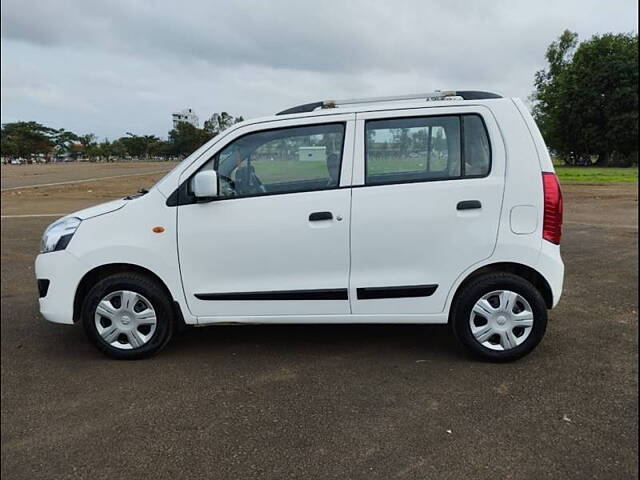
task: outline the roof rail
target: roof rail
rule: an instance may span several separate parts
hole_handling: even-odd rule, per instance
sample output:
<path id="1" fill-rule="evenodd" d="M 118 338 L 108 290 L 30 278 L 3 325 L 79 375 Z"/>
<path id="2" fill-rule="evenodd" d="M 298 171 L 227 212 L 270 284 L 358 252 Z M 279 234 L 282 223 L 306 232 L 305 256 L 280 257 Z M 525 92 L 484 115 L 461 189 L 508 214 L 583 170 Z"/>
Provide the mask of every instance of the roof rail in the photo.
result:
<path id="1" fill-rule="evenodd" d="M 428 93 L 401 95 L 397 96 L 377 97 L 355 99 L 333 100 L 328 100 L 309 103 L 292 107 L 277 113 L 276 115 L 280 115 L 310 112 L 319 108 L 326 109 L 346 105 L 365 104 L 396 101 L 411 100 L 440 101 L 438 100 L 473 100 L 502 98 L 502 96 L 494 93 L 481 91 L 443 91 L 438 90 Z"/>

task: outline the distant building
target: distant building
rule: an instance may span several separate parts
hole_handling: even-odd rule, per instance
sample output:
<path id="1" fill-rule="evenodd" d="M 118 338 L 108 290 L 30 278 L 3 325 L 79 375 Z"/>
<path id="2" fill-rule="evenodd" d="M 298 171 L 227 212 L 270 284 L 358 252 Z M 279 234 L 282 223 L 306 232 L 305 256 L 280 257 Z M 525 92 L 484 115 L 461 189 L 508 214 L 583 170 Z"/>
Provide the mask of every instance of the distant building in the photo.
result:
<path id="1" fill-rule="evenodd" d="M 173 124 L 173 128 L 175 128 L 179 122 L 185 122 L 190 124 L 198 128 L 199 126 L 199 118 L 192 109 L 188 108 L 176 113 L 172 113 Z"/>
<path id="2" fill-rule="evenodd" d="M 299 147 L 298 152 L 298 161 L 321 161 L 326 163 L 327 159 L 326 150 L 326 146 L 308 146 L 304 147 Z"/>

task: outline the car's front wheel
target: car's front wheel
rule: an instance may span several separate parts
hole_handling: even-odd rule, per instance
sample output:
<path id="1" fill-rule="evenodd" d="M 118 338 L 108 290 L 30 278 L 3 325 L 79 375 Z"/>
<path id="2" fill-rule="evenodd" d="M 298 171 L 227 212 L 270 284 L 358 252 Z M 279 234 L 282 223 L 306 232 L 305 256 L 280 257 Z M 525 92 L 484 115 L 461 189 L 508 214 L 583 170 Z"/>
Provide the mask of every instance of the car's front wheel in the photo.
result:
<path id="1" fill-rule="evenodd" d="M 82 321 L 86 334 L 100 350 L 112 358 L 121 359 L 136 359 L 148 357 L 157 353 L 166 345 L 173 333 L 173 315 L 171 303 L 161 286 L 153 280 L 137 273 L 123 273 L 109 276 L 95 284 L 85 298 L 82 309 Z"/>
<path id="2" fill-rule="evenodd" d="M 543 338 L 547 323 L 547 310 L 544 300 L 539 292 L 531 283 L 519 276 L 508 273 L 494 273 L 481 276 L 471 281 L 458 295 L 453 306 L 450 322 L 456 336 L 471 352 L 484 359 L 492 361 L 510 361 L 520 358 L 532 351 Z"/>

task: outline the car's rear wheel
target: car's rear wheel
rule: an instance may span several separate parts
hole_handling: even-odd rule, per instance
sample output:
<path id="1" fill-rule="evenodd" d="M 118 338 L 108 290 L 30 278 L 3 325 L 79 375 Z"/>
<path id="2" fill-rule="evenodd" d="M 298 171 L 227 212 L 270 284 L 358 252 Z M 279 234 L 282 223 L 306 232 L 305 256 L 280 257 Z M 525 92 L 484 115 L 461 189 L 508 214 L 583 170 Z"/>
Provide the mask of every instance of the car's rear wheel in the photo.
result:
<path id="1" fill-rule="evenodd" d="M 520 358 L 532 351 L 543 338 L 547 323 L 547 309 L 543 298 L 536 288 L 528 281 L 516 275 L 508 273 L 495 273 L 481 276 L 471 281 L 458 295 L 453 306 L 450 322 L 455 334 L 462 344 L 479 357 L 492 361 L 510 361 Z"/>
<path id="2" fill-rule="evenodd" d="M 148 357 L 157 353 L 166 345 L 173 333 L 173 314 L 170 300 L 162 287 L 155 281 L 142 275 L 133 273 L 114 274 L 96 283 L 87 294 L 82 307 L 82 320 L 86 334 L 100 350 L 112 358 L 123 359 L 136 359 Z"/>

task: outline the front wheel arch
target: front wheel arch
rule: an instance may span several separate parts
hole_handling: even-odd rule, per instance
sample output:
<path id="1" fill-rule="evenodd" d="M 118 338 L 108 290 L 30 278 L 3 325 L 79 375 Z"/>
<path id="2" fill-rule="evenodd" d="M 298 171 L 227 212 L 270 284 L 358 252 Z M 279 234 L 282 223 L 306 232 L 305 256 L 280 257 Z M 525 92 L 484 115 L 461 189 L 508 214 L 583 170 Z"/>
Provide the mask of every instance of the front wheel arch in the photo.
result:
<path id="1" fill-rule="evenodd" d="M 164 293 L 171 302 L 174 310 L 176 322 L 180 328 L 185 324 L 179 304 L 174 298 L 166 284 L 158 275 L 148 269 L 135 264 L 121 263 L 114 263 L 99 266 L 91 270 L 84 275 L 79 283 L 75 293 L 73 307 L 73 320 L 76 324 L 81 317 L 82 306 L 88 292 L 98 281 L 110 275 L 122 273 L 137 273 L 145 276 L 151 279 L 161 286 Z"/>

